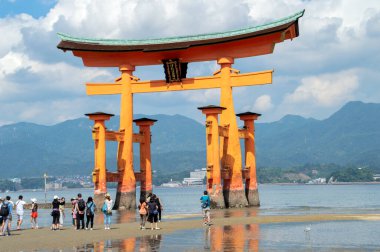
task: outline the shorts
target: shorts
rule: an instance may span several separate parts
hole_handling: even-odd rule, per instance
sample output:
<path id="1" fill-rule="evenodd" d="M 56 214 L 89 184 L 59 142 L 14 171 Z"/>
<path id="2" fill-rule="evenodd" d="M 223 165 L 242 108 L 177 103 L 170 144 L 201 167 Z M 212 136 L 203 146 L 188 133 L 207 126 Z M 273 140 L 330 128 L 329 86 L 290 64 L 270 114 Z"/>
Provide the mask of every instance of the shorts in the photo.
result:
<path id="1" fill-rule="evenodd" d="M 156 223 L 158 220 L 158 214 L 149 214 L 148 217 L 148 222 L 152 223 Z"/>
<path id="2" fill-rule="evenodd" d="M 22 221 L 23 219 L 23 214 L 17 214 L 18 220 L 18 221 Z"/>
<path id="3" fill-rule="evenodd" d="M 204 208 L 203 210 L 202 208 L 203 218 L 208 220 L 210 217 L 210 208 Z"/>
<path id="4" fill-rule="evenodd" d="M 37 218 L 38 216 L 38 212 L 32 212 L 31 215 L 32 218 Z"/>

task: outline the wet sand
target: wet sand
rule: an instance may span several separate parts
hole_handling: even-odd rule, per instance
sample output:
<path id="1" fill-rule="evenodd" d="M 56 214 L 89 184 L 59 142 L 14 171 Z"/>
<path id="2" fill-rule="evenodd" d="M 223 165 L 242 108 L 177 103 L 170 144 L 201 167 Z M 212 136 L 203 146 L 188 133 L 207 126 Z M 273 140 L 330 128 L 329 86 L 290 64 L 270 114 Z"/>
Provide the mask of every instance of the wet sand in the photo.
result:
<path id="1" fill-rule="evenodd" d="M 63 249 L 68 249 L 82 245 L 107 240 L 114 240 L 125 239 L 129 237 L 137 237 L 154 234 L 167 234 L 182 230 L 202 228 L 203 226 L 200 215 L 194 214 L 195 215 L 177 216 L 168 216 L 167 221 L 159 223 L 161 230 L 139 230 L 139 223 L 134 222 L 119 224 L 113 224 L 111 230 L 104 230 L 102 225 L 96 225 L 93 231 L 85 230 L 77 231 L 70 227 L 64 227 L 64 229 L 59 231 L 52 231 L 48 228 L 43 228 L 36 230 L 27 229 L 18 231 L 13 230 L 11 236 L 7 237 L 0 237 L 1 251 L 25 251 L 40 250 Z M 241 210 L 229 211 L 227 216 L 225 210 L 213 211 L 214 217 L 212 221 L 214 226 L 219 226 L 241 224 L 252 224 L 256 223 L 260 224 L 275 223 L 308 222 L 331 221 L 341 221 L 356 220 L 369 221 L 380 220 L 380 214 L 334 214 L 312 215 L 272 216 L 246 216 Z M 180 219 L 181 217 L 188 219 Z M 146 225 L 149 227 L 150 223 Z"/>

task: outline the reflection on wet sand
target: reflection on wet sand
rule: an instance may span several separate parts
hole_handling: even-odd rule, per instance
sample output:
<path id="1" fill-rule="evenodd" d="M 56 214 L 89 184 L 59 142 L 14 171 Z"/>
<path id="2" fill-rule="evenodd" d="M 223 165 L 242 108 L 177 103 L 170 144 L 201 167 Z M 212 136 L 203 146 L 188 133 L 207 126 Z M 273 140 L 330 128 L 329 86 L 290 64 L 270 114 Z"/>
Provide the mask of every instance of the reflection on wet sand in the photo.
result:
<path id="1" fill-rule="evenodd" d="M 186 231 L 181 237 L 179 241 L 178 238 L 172 239 L 172 234 L 165 235 L 165 242 L 162 242 L 162 234 L 156 234 L 121 240 L 108 240 L 86 245 L 76 248 L 76 251 L 106 252 L 113 251 L 161 251 L 173 251 L 172 245 L 177 245 L 181 243 L 181 239 L 186 240 L 186 239 L 191 240 L 196 233 L 202 236 L 198 237 L 203 241 L 203 248 L 201 243 L 196 244 L 192 243 L 183 243 L 183 249 L 191 251 L 195 250 L 196 251 L 202 250 L 207 251 L 259 251 L 259 245 L 260 229 L 259 224 L 255 224 L 218 226 L 214 225 L 208 226 L 204 226 L 202 233 L 198 233 L 203 229 L 190 230 Z M 225 218 L 234 217 L 251 217 L 257 215 L 257 210 L 252 210 L 234 211 L 226 211 L 215 213 L 215 214 Z M 117 218 L 122 222 L 129 222 L 135 219 L 135 215 L 124 213 Z"/>
<path id="2" fill-rule="evenodd" d="M 183 244 L 183 250 L 192 251 L 217 251 L 259 251 L 259 224 L 249 224 L 247 225 L 219 226 L 205 226 L 203 230 L 203 247 L 197 247 L 201 244 Z M 128 252 L 137 251 L 141 252 L 156 251 L 175 251 L 170 248 L 173 241 L 170 234 L 166 235 L 165 243 L 162 243 L 162 235 L 157 234 L 140 237 L 124 239 L 125 240 L 108 240 L 85 245 L 77 247 L 75 251 L 101 252 L 122 251 Z M 194 231 L 190 231 L 182 237 L 184 239 L 191 239 Z M 178 239 L 173 242 L 180 242 Z"/>
<path id="3" fill-rule="evenodd" d="M 74 251 L 93 252 L 106 252 L 119 251 L 128 252 L 137 251 L 141 252 L 160 251 L 160 244 L 163 237 L 159 234 L 155 234 L 157 235 L 152 235 L 135 238 L 130 238 L 122 240 L 107 240 L 90 244 L 83 245 L 75 248 Z"/>
<path id="4" fill-rule="evenodd" d="M 259 224 L 248 224 L 246 225 L 236 225 L 216 227 L 212 227 L 210 231 L 211 233 L 211 251 L 259 251 Z M 256 211 L 228 211 L 224 212 L 224 217 L 237 217 L 252 216 L 256 216 Z"/>
<path id="5" fill-rule="evenodd" d="M 133 211 L 118 211 L 120 212 L 114 211 L 113 214 L 111 223 L 127 223 L 136 222 L 137 220 L 137 213 Z M 104 222 L 104 215 L 101 213 L 95 215 L 94 222 L 95 225 L 102 225 Z"/>

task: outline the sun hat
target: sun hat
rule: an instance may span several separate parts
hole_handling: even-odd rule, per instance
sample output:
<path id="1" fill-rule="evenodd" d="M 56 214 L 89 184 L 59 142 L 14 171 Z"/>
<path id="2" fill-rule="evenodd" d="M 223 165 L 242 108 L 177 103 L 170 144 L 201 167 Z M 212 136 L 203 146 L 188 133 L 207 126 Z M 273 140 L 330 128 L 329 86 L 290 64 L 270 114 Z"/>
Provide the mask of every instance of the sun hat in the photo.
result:
<path id="1" fill-rule="evenodd" d="M 54 199 L 58 199 L 59 198 L 56 194 L 54 197 Z"/>
<path id="2" fill-rule="evenodd" d="M 34 204 L 35 202 L 36 204 L 37 200 L 36 198 L 32 198 L 31 200 Z"/>

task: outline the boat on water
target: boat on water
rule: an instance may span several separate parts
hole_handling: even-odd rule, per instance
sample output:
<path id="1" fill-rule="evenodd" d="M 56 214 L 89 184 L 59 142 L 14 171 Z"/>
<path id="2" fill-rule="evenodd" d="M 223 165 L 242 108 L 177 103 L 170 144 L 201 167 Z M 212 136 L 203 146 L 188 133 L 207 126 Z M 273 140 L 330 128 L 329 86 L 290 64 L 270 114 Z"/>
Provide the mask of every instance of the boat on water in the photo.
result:
<path id="1" fill-rule="evenodd" d="M 161 187 L 180 187 L 183 185 L 179 182 L 177 181 L 173 181 L 171 178 L 170 182 L 165 183 L 161 184 Z"/>

